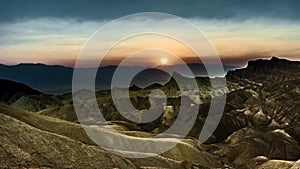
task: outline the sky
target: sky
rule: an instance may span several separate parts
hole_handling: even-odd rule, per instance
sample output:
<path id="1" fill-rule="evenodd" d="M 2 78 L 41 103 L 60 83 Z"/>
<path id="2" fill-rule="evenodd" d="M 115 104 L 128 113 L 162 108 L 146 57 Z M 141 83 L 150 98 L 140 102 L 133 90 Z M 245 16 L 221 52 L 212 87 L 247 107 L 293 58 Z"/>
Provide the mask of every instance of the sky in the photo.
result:
<path id="1" fill-rule="evenodd" d="M 134 0 L 130 1 L 116 0 L 104 1 L 88 0 L 84 1 L 74 0 L 0 0 L 0 63 L 11 65 L 22 63 L 41 63 L 55 65 L 73 66 L 81 50 L 89 38 L 101 27 L 113 20 L 126 15 L 141 12 L 159 12 L 168 13 L 188 20 L 204 33 L 214 46 L 224 64 L 228 65 L 245 66 L 248 60 L 260 58 L 269 58 L 274 55 L 292 60 L 300 60 L 300 1 L 294 0 L 268 0 L 264 1 L 258 0 L 225 0 L 189 0 L 185 1 L 173 0 L 158 1 Z M 169 39 L 153 36 L 140 36 L 123 42 L 114 48 L 105 59 L 104 65 L 118 64 L 121 59 L 131 54 L 134 50 L 147 46 L 156 46 L 151 43 L 155 41 L 160 46 L 170 50 L 186 62 L 193 63 L 198 61 L 192 52 L 186 50 L 179 44 Z M 136 65 L 159 65 L 162 55 L 154 53 L 150 56 L 142 56 L 136 60 Z M 158 18 L 150 22 L 144 22 L 143 27 L 151 26 L 155 23 L 163 22 L 170 25 L 170 29 L 179 29 L 173 26 L 175 21 Z M 87 58 L 86 66 L 93 62 L 95 58 Z M 108 32 L 107 41 L 114 36 L 114 32 Z M 137 20 L 128 20 L 126 24 L 143 21 Z M 170 56 L 169 64 L 176 64 Z M 128 31 L 121 28 L 120 31 Z M 191 37 L 190 41 L 195 40 Z"/>

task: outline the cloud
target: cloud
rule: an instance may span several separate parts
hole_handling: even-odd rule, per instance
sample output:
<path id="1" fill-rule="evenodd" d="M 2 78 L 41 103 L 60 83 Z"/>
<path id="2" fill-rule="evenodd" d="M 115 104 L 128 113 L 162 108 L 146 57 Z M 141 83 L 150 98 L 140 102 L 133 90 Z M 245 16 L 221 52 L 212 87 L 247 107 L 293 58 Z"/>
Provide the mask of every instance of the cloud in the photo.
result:
<path id="1" fill-rule="evenodd" d="M 1 0 L 0 11 L 0 22 L 12 22 L 24 19 L 32 19 L 44 17 L 69 18 L 87 21 L 88 20 L 93 20 L 114 19 L 126 15 L 139 12 L 163 12 L 172 14 L 187 18 L 191 18 L 198 17 L 210 19 L 230 19 L 234 18 L 239 19 L 247 19 L 253 17 L 270 17 L 282 19 L 299 20 L 300 10 L 299 12 L 300 2 L 296 0 L 291 0 L 287 1 L 281 0 L 267 0 L 263 1 L 259 0 L 247 0 L 243 1 L 237 0 L 217 0 L 213 1 L 209 0 L 192 0 L 180 1 L 182 0 L 162 1 L 134 0 L 130 1 L 116 0 L 112 0 L 108 1 L 104 0 L 88 0 L 84 1 L 80 0 L 72 0 L 72 2 L 65 0 L 46 0 L 42 1 L 38 0 L 29 0 L 25 1 L 19 0 L 14 1 L 8 0 Z"/>
<path id="2" fill-rule="evenodd" d="M 90 36 L 94 32 L 102 25 L 106 22 L 105 21 L 99 22 L 88 21 L 82 22 L 72 19 L 47 18 L 37 18 L 39 19 L 19 21 L 12 23 L 4 23 L 0 24 L 0 30 L 1 42 L 0 40 L 1 45 L 9 45 L 29 43 L 36 43 L 63 42 L 66 40 L 69 40 L 69 43 L 64 44 L 72 44 L 73 39 L 77 44 L 79 39 L 86 40 L 86 37 Z"/>
<path id="3" fill-rule="evenodd" d="M 44 17 L 45 18 L 26 19 L 13 22 L 6 22 L 0 23 L 0 62 L 4 63 L 33 62 L 39 62 L 57 64 L 73 63 L 82 48 L 91 35 L 101 27 L 110 21 L 106 19 L 100 20 L 82 20 L 66 18 L 62 18 Z M 243 64 L 245 60 L 249 59 L 254 57 L 253 52 L 257 56 L 280 55 L 284 55 L 288 57 L 295 58 L 300 54 L 299 48 L 300 40 L 300 23 L 293 20 L 287 20 L 261 17 L 261 18 L 252 17 L 244 20 L 207 18 L 194 17 L 187 19 L 204 33 L 212 42 L 223 59 L 229 62 Z M 160 18 L 152 20 L 141 18 L 137 20 L 130 20 L 120 23 L 120 29 L 117 31 L 128 31 L 121 28 L 123 24 L 134 24 L 138 26 L 142 25 L 146 27 L 153 26 L 159 27 L 161 21 L 169 27 L 160 29 L 176 29 L 180 28 L 180 24 L 176 23 L 176 20 L 171 20 Z M 127 43 L 122 46 L 122 50 L 137 48 L 141 45 L 146 45 L 140 40 L 132 43 Z M 108 42 L 114 37 L 115 31 L 108 31 L 106 39 Z M 197 41 L 192 34 L 189 38 L 191 42 Z M 234 60 L 243 60 L 240 62 L 234 62 Z"/>

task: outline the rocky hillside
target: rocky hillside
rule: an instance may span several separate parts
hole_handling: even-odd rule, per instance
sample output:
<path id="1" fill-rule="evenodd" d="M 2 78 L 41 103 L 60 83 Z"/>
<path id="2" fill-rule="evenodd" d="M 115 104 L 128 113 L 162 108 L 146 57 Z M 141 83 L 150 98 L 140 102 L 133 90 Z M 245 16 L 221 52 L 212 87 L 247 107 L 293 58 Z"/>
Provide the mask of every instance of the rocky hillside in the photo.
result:
<path id="1" fill-rule="evenodd" d="M 0 163 L 0 168 L 12 167 L 19 168 L 32 168 L 36 167 L 55 168 L 139 168 L 159 167 L 168 168 L 189 168 L 194 166 L 204 168 L 218 168 L 222 167 L 221 160 L 205 151 L 205 148 L 200 145 L 194 139 L 187 139 L 169 151 L 160 155 L 143 159 L 132 159 L 124 158 L 114 155 L 95 145 L 84 133 L 80 125 L 44 116 L 18 109 L 5 105 L 1 105 L 0 110 L 0 131 L 1 135 L 0 142 L 0 150 L 1 154 Z"/>
<path id="2" fill-rule="evenodd" d="M 178 116 L 181 98 L 185 97 L 191 101 L 192 105 L 184 105 L 183 110 L 188 112 L 193 105 L 199 104 L 198 116 L 193 127 L 186 138 L 173 149 L 157 156 L 145 159 L 135 159 L 123 158 L 112 154 L 98 147 L 88 138 L 78 122 L 73 106 L 72 95 L 68 94 L 54 96 L 42 94 L 38 92 L 28 93 L 14 100 L 8 99 L 5 103 L 0 105 L 0 131 L 1 135 L 0 142 L 0 168 L 12 167 L 19 168 L 41 167 L 50 168 L 211 168 L 266 169 L 270 168 L 295 169 L 300 168 L 300 73 L 300 63 L 274 57 L 269 60 L 261 60 L 249 61 L 248 67 L 229 72 L 226 77 L 227 83 L 227 88 L 216 88 L 216 92 L 211 92 L 210 79 L 218 82 L 220 78 L 211 79 L 203 77 L 196 78 L 200 93 L 200 100 L 195 99 L 198 94 L 193 91 L 185 91 L 180 94 L 177 82 L 172 78 L 166 85 L 154 84 L 143 89 L 136 86 L 130 87 L 130 98 L 133 105 L 141 113 L 152 105 L 149 100 L 149 93 L 154 89 L 162 89 L 168 98 L 164 112 L 155 120 L 149 123 L 135 123 L 123 117 L 115 107 L 109 90 L 103 90 L 96 93 L 98 104 L 102 114 L 108 122 L 106 125 L 110 125 L 122 134 L 138 137 L 151 137 L 168 129 Z M 209 140 L 201 145 L 197 140 L 208 113 L 211 98 L 217 98 L 226 93 L 226 102 L 224 112 L 218 127 Z M 95 114 L 87 112 L 85 121 L 92 125 L 97 123 L 94 119 Z M 189 78 L 179 77 L 181 81 L 189 83 Z M 82 106 L 88 106 L 89 100 L 83 100 Z M 154 104 L 162 104 L 159 99 Z"/>
<path id="3" fill-rule="evenodd" d="M 286 81 L 299 79 L 300 71 L 300 62 L 294 61 L 290 61 L 285 59 L 281 59 L 276 57 L 273 57 L 269 60 L 265 60 L 261 59 L 252 61 L 249 61 L 247 67 L 242 69 L 238 69 L 233 71 L 229 71 L 227 75 L 227 78 L 232 79 L 241 79 L 245 78 L 251 80 L 261 81 L 262 82 L 267 80 L 276 81 Z"/>
<path id="4" fill-rule="evenodd" d="M 31 88 L 24 84 L 8 80 L 2 79 L 0 79 L 0 102 L 11 103 L 12 103 L 21 97 L 24 96 L 38 94 L 40 94 L 40 92 Z"/>

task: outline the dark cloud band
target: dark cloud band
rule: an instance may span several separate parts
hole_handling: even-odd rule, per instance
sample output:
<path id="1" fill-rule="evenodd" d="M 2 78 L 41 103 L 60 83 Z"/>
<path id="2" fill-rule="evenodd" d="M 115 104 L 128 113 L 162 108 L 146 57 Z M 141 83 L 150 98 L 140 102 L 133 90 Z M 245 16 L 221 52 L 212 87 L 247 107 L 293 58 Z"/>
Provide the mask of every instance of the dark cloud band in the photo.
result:
<path id="1" fill-rule="evenodd" d="M 244 19 L 250 17 L 271 17 L 296 20 L 299 20 L 300 10 L 300 1 L 294 0 L 285 1 L 281 0 L 269 0 L 265 1 L 257 0 L 246 1 L 234 0 L 228 0 L 224 1 L 220 0 L 215 1 L 207 0 L 194 0 L 182 1 L 178 0 L 166 1 L 149 1 L 143 0 L 127 1 L 119 0 L 101 1 L 91 0 L 87 1 L 75 0 L 70 1 L 66 0 L 29 0 L 25 1 L 21 0 L 17 0 L 13 1 L 9 0 L 0 0 L 0 22 L 8 22 L 23 19 L 30 19 L 40 17 L 76 18 L 80 20 L 111 19 L 132 13 L 149 11 L 158 12 L 163 12 L 189 18 L 197 17 L 222 19 L 227 18 L 231 18 Z"/>

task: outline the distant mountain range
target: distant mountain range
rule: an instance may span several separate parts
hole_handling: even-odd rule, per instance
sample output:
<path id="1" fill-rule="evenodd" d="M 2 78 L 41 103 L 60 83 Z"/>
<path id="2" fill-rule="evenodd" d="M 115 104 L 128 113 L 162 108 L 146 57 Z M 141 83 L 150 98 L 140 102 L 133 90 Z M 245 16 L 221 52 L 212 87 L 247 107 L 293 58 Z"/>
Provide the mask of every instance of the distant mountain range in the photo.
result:
<path id="1" fill-rule="evenodd" d="M 0 79 L 4 79 L 11 80 L 23 83 L 32 87 L 33 88 L 43 92 L 55 94 L 59 94 L 71 91 L 72 85 L 73 68 L 69 67 L 59 66 L 55 65 L 55 66 L 40 64 L 20 64 L 12 66 L 2 65 L 0 63 Z M 147 70 L 145 70 L 136 75 L 132 82 L 134 84 L 140 87 L 144 87 L 154 83 L 163 84 L 170 80 L 170 75 L 167 73 L 158 69 L 147 67 Z M 109 89 L 111 84 L 111 80 L 115 71 L 118 66 L 107 66 L 105 67 L 100 67 L 98 70 L 95 83 L 98 90 L 103 89 Z M 203 64 L 188 64 L 189 68 L 193 72 L 194 76 L 208 76 L 207 72 Z M 180 70 L 184 70 L 185 65 L 174 65 L 170 66 L 160 66 L 159 68 L 168 72 L 172 72 Z M 122 66 L 123 69 L 130 71 L 137 69 L 145 68 L 146 67 L 131 66 Z M 226 66 L 225 64 L 224 69 L 225 73 L 230 70 L 233 70 L 239 67 L 234 66 Z M 219 76 L 224 76 L 224 74 L 220 74 Z M 214 66 L 213 64 L 208 66 Z M 183 76 L 187 76 L 185 73 Z"/>

